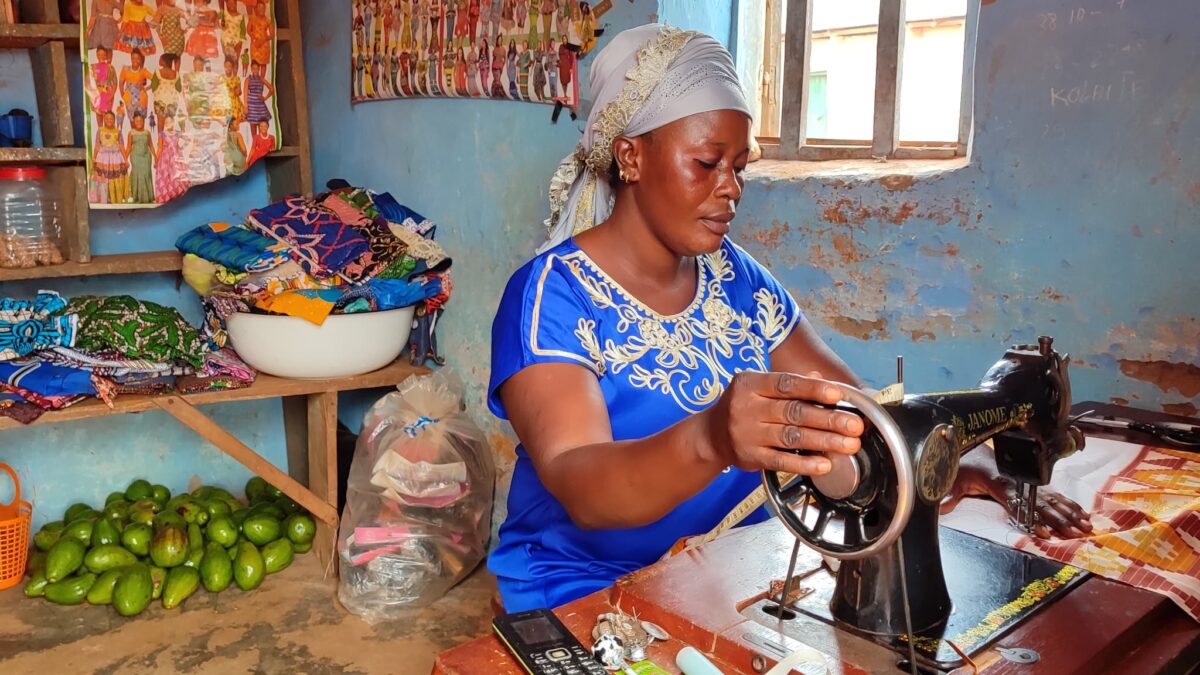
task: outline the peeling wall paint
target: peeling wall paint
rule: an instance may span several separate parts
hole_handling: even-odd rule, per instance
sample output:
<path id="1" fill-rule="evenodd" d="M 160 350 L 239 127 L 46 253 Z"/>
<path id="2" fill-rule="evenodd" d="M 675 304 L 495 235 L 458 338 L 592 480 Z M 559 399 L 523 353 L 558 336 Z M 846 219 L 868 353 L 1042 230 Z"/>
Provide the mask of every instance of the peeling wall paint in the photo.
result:
<path id="1" fill-rule="evenodd" d="M 1200 5 L 1182 1 L 1137 4 L 1048 0 L 1033 7 L 1026 3 L 984 3 L 979 28 L 973 158 L 968 166 L 936 175 L 838 170 L 825 177 L 797 176 L 780 165 L 752 167 L 735 235 L 791 289 L 830 344 L 875 385 L 892 381 L 895 354 L 906 356 L 906 380 L 912 390 L 970 386 L 1009 344 L 1031 342 L 1040 334 L 1053 334 L 1060 349 L 1072 353 L 1074 397 L 1191 414 L 1200 402 L 1200 286 L 1193 269 L 1200 242 L 1195 220 L 1200 149 L 1199 80 L 1170 76 L 1164 63 L 1197 63 L 1200 44 L 1180 28 L 1200 25 Z M 1066 18 L 1080 4 L 1090 7 L 1084 21 L 1049 26 L 1048 12 Z"/>

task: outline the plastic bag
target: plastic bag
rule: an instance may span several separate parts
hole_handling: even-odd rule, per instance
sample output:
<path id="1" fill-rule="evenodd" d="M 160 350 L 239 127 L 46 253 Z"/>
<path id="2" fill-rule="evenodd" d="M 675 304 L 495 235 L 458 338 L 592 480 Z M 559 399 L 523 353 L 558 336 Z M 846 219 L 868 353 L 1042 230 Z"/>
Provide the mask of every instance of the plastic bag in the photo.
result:
<path id="1" fill-rule="evenodd" d="M 483 434 L 464 411 L 461 382 L 451 374 L 439 371 L 430 375 L 409 377 L 393 392 L 380 399 L 367 411 L 352 461 L 338 538 L 339 600 L 350 611 L 372 623 L 403 616 L 404 610 L 430 604 L 470 573 L 486 555 L 490 529 L 495 473 L 491 453 Z"/>

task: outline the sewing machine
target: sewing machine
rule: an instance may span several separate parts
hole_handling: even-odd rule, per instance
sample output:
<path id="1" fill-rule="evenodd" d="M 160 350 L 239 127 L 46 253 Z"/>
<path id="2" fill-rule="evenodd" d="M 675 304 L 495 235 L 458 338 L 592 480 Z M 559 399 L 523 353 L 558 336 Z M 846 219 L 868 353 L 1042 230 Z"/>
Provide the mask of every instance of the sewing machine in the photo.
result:
<path id="1" fill-rule="evenodd" d="M 1016 524 L 1028 531 L 1037 525 L 1037 488 L 1048 484 L 1055 463 L 1083 447 L 1083 434 L 1070 423 L 1071 396 L 1067 360 L 1054 351 L 1051 337 L 1041 337 L 1037 345 L 1014 346 L 986 373 L 976 390 L 912 395 L 883 406 L 853 388 L 843 387 L 849 408 L 868 422 L 859 454 L 833 457 L 833 470 L 818 477 L 785 477 L 769 470 L 762 475 L 769 502 L 785 526 L 803 543 L 839 564 L 826 615 L 823 608 L 809 613 L 887 645 L 908 652 L 910 657 L 933 666 L 953 664 L 957 659 L 939 659 L 936 649 L 922 659 L 913 644 L 942 636 L 953 611 L 963 611 L 948 588 L 943 563 L 947 553 L 962 556 L 965 542 L 955 541 L 949 551 L 939 545 L 938 506 L 954 485 L 961 456 L 989 440 L 993 442 L 998 470 L 1018 486 L 1014 500 Z M 990 584 L 996 581 L 986 568 L 1013 563 L 1022 568 L 1044 564 L 1034 575 L 1052 572 L 1055 565 L 977 539 L 966 546 L 968 560 L 954 561 L 955 570 Z M 781 623 L 792 610 L 806 611 L 805 605 L 791 603 L 796 547 L 779 603 L 763 602 L 764 623 Z M 992 610 L 1002 598 L 983 599 L 980 610 Z"/>
<path id="2" fill-rule="evenodd" d="M 731 531 L 703 545 L 622 577 L 615 585 L 555 609 L 568 628 L 587 644 L 601 614 L 623 611 L 662 626 L 671 638 L 650 644 L 648 656 L 668 667 L 686 644 L 702 650 L 725 673 L 766 673 L 777 663 L 810 647 L 819 658 L 796 666 L 792 673 L 839 675 L 911 672 L 1000 673 L 1189 672 L 1200 652 L 1200 628 L 1167 598 L 945 528 L 939 529 L 937 505 L 953 484 L 961 456 L 991 438 L 1001 473 L 1019 482 L 1016 510 L 1024 528 L 1034 521 L 1037 488 L 1046 484 L 1057 460 L 1083 447 L 1083 438 L 1071 423 L 1067 359 L 1056 354 L 1048 337 L 1035 346 L 1013 347 L 989 370 L 975 390 L 911 396 L 881 405 L 856 390 L 847 389 L 848 408 L 869 421 L 862 451 L 822 477 L 797 479 L 769 473 L 764 476 L 767 497 L 781 518 Z M 499 641 L 488 635 L 440 655 L 434 675 L 516 674 L 522 672 Z M 1136 413 L 1152 423 L 1160 415 L 1116 408 L 1111 414 Z M 1090 403 L 1076 413 L 1106 406 Z"/>

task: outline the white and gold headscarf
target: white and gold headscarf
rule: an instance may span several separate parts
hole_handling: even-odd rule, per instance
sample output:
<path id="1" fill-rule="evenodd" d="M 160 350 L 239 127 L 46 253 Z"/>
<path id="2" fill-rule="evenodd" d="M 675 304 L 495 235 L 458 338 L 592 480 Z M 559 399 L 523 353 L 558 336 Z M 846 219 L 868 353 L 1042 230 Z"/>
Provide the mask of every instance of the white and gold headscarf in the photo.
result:
<path id="1" fill-rule="evenodd" d="M 609 218 L 614 196 L 608 180 L 613 163 L 612 142 L 619 136 L 636 137 L 693 114 L 729 109 L 751 114 L 729 51 L 711 36 L 652 23 L 618 33 L 595 57 L 588 74 L 593 105 L 583 136 L 573 152 L 562 160 L 549 185 L 550 216 L 546 223 L 548 236 L 539 253 Z"/>

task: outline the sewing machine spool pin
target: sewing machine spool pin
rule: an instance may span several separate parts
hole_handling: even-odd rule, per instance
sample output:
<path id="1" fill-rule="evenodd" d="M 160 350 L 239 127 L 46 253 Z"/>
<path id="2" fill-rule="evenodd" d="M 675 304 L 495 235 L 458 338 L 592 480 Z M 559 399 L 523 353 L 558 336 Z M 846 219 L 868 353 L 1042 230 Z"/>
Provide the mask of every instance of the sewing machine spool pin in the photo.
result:
<path id="1" fill-rule="evenodd" d="M 1037 526 L 1037 487 L 1048 484 L 1055 462 L 1083 447 L 1083 436 L 1072 424 L 1068 360 L 1054 351 L 1052 337 L 1040 336 L 1035 345 L 1014 345 L 986 372 L 976 389 L 905 396 L 902 401 L 881 405 L 854 388 L 838 384 L 845 394 L 846 410 L 862 415 L 867 427 L 859 454 L 835 457 L 835 469 L 821 477 L 801 477 L 783 486 L 775 472 L 762 472 L 769 504 L 792 533 L 823 555 L 840 560 L 829 615 L 839 624 L 869 636 L 905 636 L 944 626 L 953 607 L 945 581 L 938 534 L 938 507 L 953 486 L 961 456 L 992 438 L 999 472 L 1016 484 L 1016 520 L 1029 530 Z M 843 521 L 842 542 L 834 541 L 825 530 L 835 516 Z M 921 579 L 921 593 L 904 597 L 903 579 Z M 903 357 L 897 357 L 897 378 L 903 379 Z M 815 522 L 804 515 L 815 509 Z"/>

